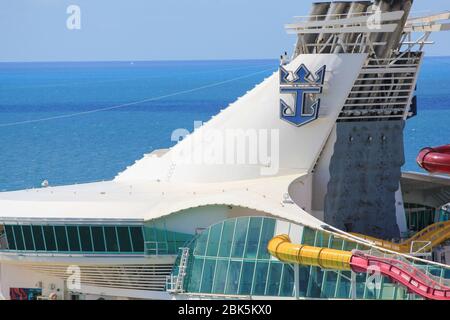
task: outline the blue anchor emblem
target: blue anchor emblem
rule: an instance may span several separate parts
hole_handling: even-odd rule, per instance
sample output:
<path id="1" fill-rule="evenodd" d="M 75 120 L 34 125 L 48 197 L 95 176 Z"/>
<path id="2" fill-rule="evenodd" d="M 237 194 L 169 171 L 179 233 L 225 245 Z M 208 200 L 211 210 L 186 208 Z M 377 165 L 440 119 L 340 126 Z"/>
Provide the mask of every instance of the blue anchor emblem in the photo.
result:
<path id="1" fill-rule="evenodd" d="M 286 70 L 280 65 L 280 94 L 290 94 L 294 96 L 294 104 L 291 108 L 283 99 L 280 99 L 280 118 L 296 126 L 302 126 L 317 119 L 318 117 L 320 106 L 320 99 L 316 99 L 314 103 L 307 106 L 308 96 L 312 94 L 321 94 L 325 77 L 326 67 L 325 65 L 318 70 L 313 78 L 311 73 L 303 63 L 294 73 Z"/>

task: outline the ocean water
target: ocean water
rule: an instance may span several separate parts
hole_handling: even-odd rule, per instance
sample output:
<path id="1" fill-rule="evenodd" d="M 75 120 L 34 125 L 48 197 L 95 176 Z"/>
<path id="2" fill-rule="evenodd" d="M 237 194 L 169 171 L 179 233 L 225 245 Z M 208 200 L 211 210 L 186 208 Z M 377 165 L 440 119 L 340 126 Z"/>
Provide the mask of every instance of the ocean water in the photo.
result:
<path id="1" fill-rule="evenodd" d="M 144 154 L 156 149 L 173 146 L 170 136 L 173 130 L 179 128 L 193 129 L 194 121 L 205 121 L 252 88 L 277 69 L 278 60 L 247 60 L 242 61 L 137 62 L 71 63 L 0 63 L 0 190 L 12 190 L 36 187 L 46 178 L 53 185 L 59 185 L 111 179 Z M 418 116 L 408 121 L 405 131 L 405 170 L 420 171 L 415 162 L 415 156 L 422 147 L 450 143 L 450 82 L 445 78 L 450 72 L 450 58 L 426 58 L 422 70 L 417 90 L 419 110 Z M 137 100 L 141 103 L 114 108 Z"/>

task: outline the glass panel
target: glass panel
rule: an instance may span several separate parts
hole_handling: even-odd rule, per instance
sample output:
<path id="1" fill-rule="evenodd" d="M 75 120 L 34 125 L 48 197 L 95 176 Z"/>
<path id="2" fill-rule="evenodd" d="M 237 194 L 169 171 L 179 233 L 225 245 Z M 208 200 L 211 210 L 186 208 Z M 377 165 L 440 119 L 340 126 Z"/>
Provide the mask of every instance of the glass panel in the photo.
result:
<path id="1" fill-rule="evenodd" d="M 67 232 L 70 250 L 70 251 L 77 252 L 81 251 L 80 242 L 78 232 L 78 228 L 75 226 L 67 226 Z"/>
<path id="2" fill-rule="evenodd" d="M 239 291 L 239 294 L 246 295 L 250 295 L 252 286 L 254 272 L 255 266 L 255 262 L 244 261 L 244 262 L 241 275 Z"/>
<path id="3" fill-rule="evenodd" d="M 22 230 L 24 237 L 25 242 L 25 246 L 26 250 L 30 250 L 33 251 L 35 250 L 32 233 L 31 226 L 27 225 L 23 226 L 22 225 Z"/>
<path id="4" fill-rule="evenodd" d="M 329 247 L 330 239 L 331 235 L 324 232 L 321 232 L 317 231 L 317 234 L 315 246 L 322 247 Z"/>
<path id="5" fill-rule="evenodd" d="M 86 226 L 80 226 L 79 229 L 80 238 L 81 242 L 81 247 L 82 251 L 88 252 L 92 252 L 93 251 L 91 235 L 90 227 Z"/>
<path id="6" fill-rule="evenodd" d="M 356 277 L 356 297 L 361 299 L 364 297 L 364 293 L 366 286 L 366 280 L 367 274 L 357 274 Z"/>
<path id="7" fill-rule="evenodd" d="M 196 244 L 194 252 L 195 255 L 204 256 L 206 251 L 207 242 L 209 233 L 209 229 L 206 229 L 199 235 L 196 241 Z"/>
<path id="8" fill-rule="evenodd" d="M 116 232 L 116 228 L 112 226 L 106 226 L 108 227 L 104 227 L 105 235 L 106 239 L 107 251 L 110 252 L 119 252 L 118 242 Z"/>
<path id="9" fill-rule="evenodd" d="M 262 296 L 265 294 L 265 289 L 266 285 L 268 268 L 269 264 L 268 262 L 263 262 L 259 261 L 256 266 L 254 278 L 253 289 L 253 295 L 257 295 Z"/>
<path id="10" fill-rule="evenodd" d="M 213 293 L 222 294 L 225 292 L 225 284 L 227 272 L 228 264 L 228 260 L 218 260 L 216 269 L 214 282 Z"/>
<path id="11" fill-rule="evenodd" d="M 342 250 L 344 243 L 343 239 L 342 238 L 334 237 L 333 237 L 331 245 L 331 248 L 339 250 Z"/>
<path id="12" fill-rule="evenodd" d="M 302 244 L 307 245 L 314 246 L 315 244 L 315 234 L 316 234 L 315 230 L 312 229 L 308 227 L 304 227 L 303 232 L 303 237 Z"/>
<path id="13" fill-rule="evenodd" d="M 45 245 L 43 232 L 42 230 L 42 226 L 41 226 L 35 225 L 37 226 L 32 226 L 32 230 L 35 244 L 36 248 L 35 249 L 39 251 L 45 251 L 46 249 Z"/>
<path id="14" fill-rule="evenodd" d="M 235 230 L 233 246 L 232 251 L 232 257 L 240 258 L 243 257 L 244 249 L 245 248 L 246 236 L 248 228 L 249 219 L 250 218 L 247 217 L 243 218 L 238 218 L 237 221 Z"/>
<path id="15" fill-rule="evenodd" d="M 5 229 L 8 241 L 8 248 L 11 250 L 16 250 L 16 246 L 14 236 L 13 229 L 11 225 L 5 225 Z"/>
<path id="16" fill-rule="evenodd" d="M 167 240 L 166 230 L 165 229 L 161 229 L 157 228 L 158 229 L 155 229 L 156 236 L 156 240 L 159 242 L 167 242 L 168 238 Z"/>
<path id="17" fill-rule="evenodd" d="M 294 270 L 292 266 L 288 264 L 284 264 L 282 280 L 280 295 L 283 296 L 291 296 L 293 295 L 294 283 Z"/>
<path id="18" fill-rule="evenodd" d="M 232 220 L 228 220 L 223 223 L 223 227 L 222 236 L 219 252 L 219 256 L 222 257 L 229 257 L 231 252 L 232 243 L 235 225 L 236 224 L 236 220 L 234 219 Z"/>
<path id="19" fill-rule="evenodd" d="M 217 256 L 219 245 L 222 229 L 222 223 L 218 223 L 211 227 L 210 230 L 207 248 L 206 255 L 209 256 Z"/>
<path id="20" fill-rule="evenodd" d="M 263 225 L 261 233 L 261 240 L 259 244 L 258 253 L 258 259 L 270 259 L 270 256 L 267 250 L 267 247 L 268 243 L 274 236 L 275 220 L 270 218 L 264 218 Z"/>
<path id="21" fill-rule="evenodd" d="M 268 282 L 267 290 L 266 294 L 270 296 L 277 296 L 280 288 L 281 280 L 282 269 L 283 265 L 281 263 L 275 262 L 271 262 L 270 265 L 269 279 Z"/>
<path id="22" fill-rule="evenodd" d="M 310 270 L 309 281 L 307 297 L 318 298 L 322 297 L 321 296 L 321 290 L 323 278 L 323 273 L 321 269 L 317 267 L 311 267 Z"/>
<path id="23" fill-rule="evenodd" d="M 104 252 L 106 251 L 105 242 L 104 236 L 103 227 L 97 226 L 92 226 L 91 229 L 93 241 L 94 251 L 97 252 Z"/>
<path id="24" fill-rule="evenodd" d="M 144 240 L 142 227 L 130 227 L 130 231 L 132 240 L 133 248 L 134 252 L 144 252 Z"/>
<path id="25" fill-rule="evenodd" d="M 201 286 L 201 290 L 199 290 L 203 293 L 211 293 L 212 289 L 214 274 L 215 267 L 216 263 L 216 261 L 212 259 L 205 259 L 202 278 Z"/>
<path id="26" fill-rule="evenodd" d="M 57 241 L 57 245 L 58 251 L 67 251 L 69 250 L 68 245 L 66 231 L 64 226 L 55 226 L 55 232 Z"/>
<path id="27" fill-rule="evenodd" d="M 336 298 L 350 298 L 351 283 L 349 279 L 351 278 L 351 272 L 349 271 L 340 271 L 341 275 L 339 285 L 337 289 Z"/>
<path id="28" fill-rule="evenodd" d="M 329 298 L 333 298 L 335 297 L 335 293 L 337 281 L 337 273 L 332 271 L 326 271 L 325 274 L 325 281 L 323 290 L 322 295 L 322 297 Z"/>
<path id="29" fill-rule="evenodd" d="M 155 229 L 149 225 L 146 225 L 144 228 L 145 237 L 145 241 L 156 241 L 156 236 Z"/>
<path id="30" fill-rule="evenodd" d="M 192 271 L 188 274 L 190 274 L 188 289 L 189 292 L 199 292 L 200 283 L 204 260 L 200 258 L 194 258 L 194 261 L 192 267 Z"/>
<path id="31" fill-rule="evenodd" d="M 130 238 L 129 231 L 128 227 L 120 226 L 121 227 L 117 227 L 117 232 L 119 240 L 119 246 L 120 252 L 132 252 L 132 250 Z"/>
<path id="32" fill-rule="evenodd" d="M 250 220 L 246 245 L 245 257 L 248 258 L 256 258 L 257 254 L 258 247 L 261 228 L 263 218 L 255 217 L 251 217 Z"/>
<path id="33" fill-rule="evenodd" d="M 54 231 L 53 226 L 47 226 L 47 225 L 42 227 L 45 239 L 46 247 L 47 251 L 56 251 L 56 244 Z"/>
<path id="34" fill-rule="evenodd" d="M 307 291 L 310 273 L 310 267 L 304 266 L 299 266 L 299 295 L 305 297 Z"/>
<path id="35" fill-rule="evenodd" d="M 234 295 L 238 293 L 238 289 L 241 271 L 241 269 L 242 261 L 232 261 L 234 260 L 230 261 L 230 265 L 228 271 L 226 283 L 226 288 L 225 293 L 228 294 L 234 294 Z"/>
<path id="36" fill-rule="evenodd" d="M 22 230 L 20 225 L 14 225 L 13 228 L 16 241 L 17 250 L 24 250 L 25 248 L 23 237 Z"/>

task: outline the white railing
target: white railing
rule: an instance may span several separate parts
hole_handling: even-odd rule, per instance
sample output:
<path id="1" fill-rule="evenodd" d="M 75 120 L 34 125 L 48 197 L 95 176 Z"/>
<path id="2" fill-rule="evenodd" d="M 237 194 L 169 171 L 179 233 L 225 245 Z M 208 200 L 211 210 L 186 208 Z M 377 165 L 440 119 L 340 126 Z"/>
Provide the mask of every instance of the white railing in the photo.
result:
<path id="1" fill-rule="evenodd" d="M 184 279 L 186 275 L 186 271 L 188 263 L 189 253 L 189 248 L 185 247 L 186 248 L 180 248 L 181 252 L 180 261 L 178 269 L 178 273 L 177 275 L 173 275 L 167 276 L 166 281 L 166 290 L 171 293 L 180 293 L 184 292 Z"/>
<path id="2" fill-rule="evenodd" d="M 168 244 L 167 242 L 149 241 L 145 241 L 145 254 L 148 255 L 157 255 L 168 254 Z"/>

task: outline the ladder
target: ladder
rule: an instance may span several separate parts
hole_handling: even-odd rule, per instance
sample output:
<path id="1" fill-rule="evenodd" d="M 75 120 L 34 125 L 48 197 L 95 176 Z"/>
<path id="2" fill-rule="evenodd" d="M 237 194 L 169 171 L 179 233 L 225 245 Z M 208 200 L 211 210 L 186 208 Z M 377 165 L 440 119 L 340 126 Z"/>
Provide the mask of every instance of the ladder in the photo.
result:
<path id="1" fill-rule="evenodd" d="M 183 287 L 184 283 L 184 279 L 186 275 L 186 271 L 188 263 L 189 253 L 189 248 L 185 247 L 181 248 L 180 247 L 181 253 L 180 260 L 178 268 L 178 275 L 175 276 L 173 275 L 168 276 L 166 281 L 167 285 L 167 291 L 171 293 L 180 293 L 184 292 L 184 288 Z"/>

